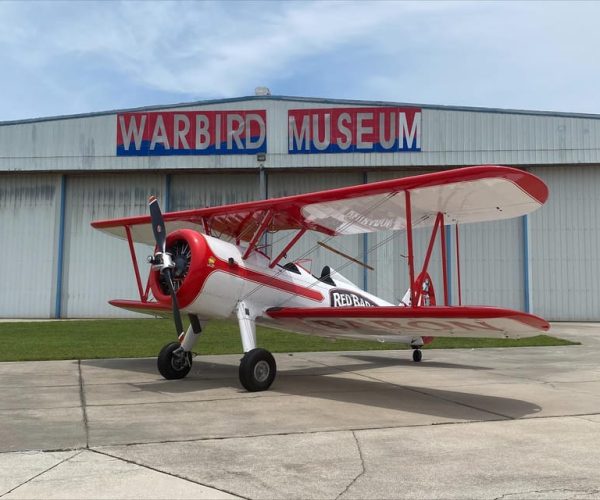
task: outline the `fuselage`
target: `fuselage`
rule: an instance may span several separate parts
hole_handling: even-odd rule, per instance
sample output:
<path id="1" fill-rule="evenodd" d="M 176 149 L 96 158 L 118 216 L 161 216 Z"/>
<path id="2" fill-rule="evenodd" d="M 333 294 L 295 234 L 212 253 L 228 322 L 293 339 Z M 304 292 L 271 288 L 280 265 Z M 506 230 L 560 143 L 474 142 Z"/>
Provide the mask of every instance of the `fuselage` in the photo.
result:
<path id="1" fill-rule="evenodd" d="M 323 276 L 314 276 L 300 265 L 292 263 L 270 267 L 271 259 L 256 250 L 243 260 L 245 248 L 192 230 L 181 230 L 169 235 L 170 242 L 174 242 L 181 238 L 185 239 L 191 248 L 191 260 L 188 271 L 177 293 L 180 306 L 184 312 L 198 315 L 202 319 L 234 317 L 237 304 L 241 301 L 251 304 L 256 316 L 261 316 L 264 311 L 273 307 L 313 307 L 388 306 L 392 304 L 363 290 L 332 269 L 326 268 Z M 171 298 L 160 288 L 157 274 L 151 280 L 154 297 L 160 302 L 169 303 Z"/>

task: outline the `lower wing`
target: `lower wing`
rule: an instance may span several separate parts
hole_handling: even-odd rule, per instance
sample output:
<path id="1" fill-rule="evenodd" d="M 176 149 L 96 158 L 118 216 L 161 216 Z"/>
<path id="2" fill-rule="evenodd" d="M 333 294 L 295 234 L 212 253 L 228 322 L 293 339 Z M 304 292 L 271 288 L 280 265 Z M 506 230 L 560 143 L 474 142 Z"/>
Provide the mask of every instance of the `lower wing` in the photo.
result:
<path id="1" fill-rule="evenodd" d="M 132 300 L 127 300 L 115 299 L 108 302 L 113 306 L 134 312 L 167 318 L 172 318 L 172 310 L 170 306 L 164 306 L 155 302 L 144 302 Z"/>
<path id="2" fill-rule="evenodd" d="M 393 341 L 402 336 L 518 338 L 535 336 L 549 330 L 550 326 L 548 322 L 537 316 L 522 312 L 503 308 L 463 306 L 401 307 L 377 307 L 271 308 L 266 311 L 266 318 L 280 327 L 301 333 L 329 336 L 386 341 Z"/>

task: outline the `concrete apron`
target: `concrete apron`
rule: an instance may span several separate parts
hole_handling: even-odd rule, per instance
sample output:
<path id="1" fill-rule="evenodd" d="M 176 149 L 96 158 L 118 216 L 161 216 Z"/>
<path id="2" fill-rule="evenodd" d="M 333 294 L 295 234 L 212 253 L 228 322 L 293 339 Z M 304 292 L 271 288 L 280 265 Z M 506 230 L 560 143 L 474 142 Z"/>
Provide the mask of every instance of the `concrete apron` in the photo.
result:
<path id="1" fill-rule="evenodd" d="M 409 351 L 275 354 L 279 373 L 271 391 L 249 394 L 242 390 L 236 377 L 240 355 L 197 357 L 191 374 L 183 381 L 164 381 L 156 372 L 154 359 L 0 363 L 0 498 L 11 498 L 341 498 L 600 498 L 600 324 L 555 324 L 552 334 L 583 342 L 582 346 L 465 350 L 425 350 L 423 363 L 412 363 Z"/>

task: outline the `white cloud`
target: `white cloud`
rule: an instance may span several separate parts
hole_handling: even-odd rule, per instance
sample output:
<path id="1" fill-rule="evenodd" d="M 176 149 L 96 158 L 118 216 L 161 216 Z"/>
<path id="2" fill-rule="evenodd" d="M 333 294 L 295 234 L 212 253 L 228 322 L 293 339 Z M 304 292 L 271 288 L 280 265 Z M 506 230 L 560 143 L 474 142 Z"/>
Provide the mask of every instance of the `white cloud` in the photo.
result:
<path id="1" fill-rule="evenodd" d="M 42 16 L 32 16 L 31 7 L 23 8 L 15 25 L 20 27 L 18 41 L 10 34 L 12 52 L 19 53 L 22 63 L 31 68 L 49 66 L 54 58 L 76 54 L 86 57 L 107 60 L 122 72 L 141 83 L 163 91 L 223 95 L 238 93 L 255 79 L 276 77 L 279 72 L 315 55 L 334 52 L 350 41 L 363 39 L 383 24 L 394 22 L 405 8 L 401 4 L 379 3 L 372 4 L 336 2 L 284 3 L 134 3 L 41 4 Z M 52 13 L 55 9 L 61 13 L 57 16 Z"/>
<path id="2" fill-rule="evenodd" d="M 460 13 L 450 11 L 450 16 L 436 16 L 428 19 L 426 33 L 409 44 L 415 57 L 404 65 L 378 72 L 365 81 L 365 93 L 384 99 L 396 99 L 428 103 L 588 112 L 600 113 L 600 102 L 594 98 L 591 83 L 600 79 L 600 66 L 595 51 L 600 45 L 600 32 L 593 27 L 600 15 L 600 3 L 520 2 L 493 3 L 481 2 Z"/>
<path id="3" fill-rule="evenodd" d="M 600 31 L 594 26 L 600 15 L 600 4 L 591 2 L 385 2 L 0 2 L 0 59 L 5 75 L 0 87 L 8 102 L 0 118 L 13 117 L 18 109 L 50 109 L 50 97 L 61 113 L 158 103 L 156 99 L 181 100 L 247 95 L 257 85 L 276 86 L 273 93 L 322 96 L 429 103 L 531 108 L 600 112 L 594 87 L 600 76 L 595 50 L 600 44 Z M 29 88 L 30 102 L 16 101 L 12 96 L 24 94 Z"/>

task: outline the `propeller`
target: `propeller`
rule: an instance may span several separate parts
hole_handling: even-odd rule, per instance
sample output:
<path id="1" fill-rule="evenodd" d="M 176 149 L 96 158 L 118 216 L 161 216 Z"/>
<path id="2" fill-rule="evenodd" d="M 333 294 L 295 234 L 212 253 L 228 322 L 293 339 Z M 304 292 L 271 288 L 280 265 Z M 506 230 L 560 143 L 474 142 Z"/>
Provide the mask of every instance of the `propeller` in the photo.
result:
<path id="1" fill-rule="evenodd" d="M 154 269 L 159 270 L 167 285 L 171 296 L 173 315 L 178 338 L 183 334 L 183 326 L 178 304 L 176 293 L 173 282 L 173 269 L 176 267 L 171 255 L 166 252 L 166 242 L 167 236 L 163 216 L 158 201 L 155 196 L 150 196 L 148 201 L 151 219 L 153 233 L 155 238 L 157 249 L 154 256 L 150 257 L 150 262 Z"/>

